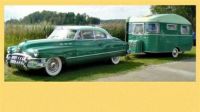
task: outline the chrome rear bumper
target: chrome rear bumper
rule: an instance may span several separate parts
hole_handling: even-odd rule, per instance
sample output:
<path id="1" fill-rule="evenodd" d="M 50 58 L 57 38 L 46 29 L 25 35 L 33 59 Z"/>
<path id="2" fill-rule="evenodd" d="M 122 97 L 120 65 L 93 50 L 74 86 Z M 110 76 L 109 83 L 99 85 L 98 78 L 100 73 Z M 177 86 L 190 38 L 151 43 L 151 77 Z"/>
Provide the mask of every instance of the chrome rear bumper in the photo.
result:
<path id="1" fill-rule="evenodd" d="M 25 70 L 34 69 L 39 69 L 44 67 L 46 62 L 46 59 L 44 58 L 33 58 L 29 55 L 21 53 L 14 53 L 12 54 L 7 54 L 6 58 L 6 62 L 8 66 L 13 67 L 19 69 Z"/>

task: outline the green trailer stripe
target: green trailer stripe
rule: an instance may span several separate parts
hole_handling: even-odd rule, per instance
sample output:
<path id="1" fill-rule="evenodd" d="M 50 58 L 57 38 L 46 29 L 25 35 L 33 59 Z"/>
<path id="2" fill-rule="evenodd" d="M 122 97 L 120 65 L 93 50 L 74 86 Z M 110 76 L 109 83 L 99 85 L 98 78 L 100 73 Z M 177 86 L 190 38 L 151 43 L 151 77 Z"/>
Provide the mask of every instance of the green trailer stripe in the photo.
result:
<path id="1" fill-rule="evenodd" d="M 148 36 L 148 35 L 161 35 L 161 36 L 192 36 L 192 35 L 173 35 L 173 34 L 141 34 L 141 35 L 133 35 L 133 36 Z M 131 34 L 132 35 L 132 34 Z"/>
<path id="2" fill-rule="evenodd" d="M 148 35 L 155 35 L 168 36 L 193 36 L 191 35 L 179 35 L 167 34 L 145 34 Z"/>

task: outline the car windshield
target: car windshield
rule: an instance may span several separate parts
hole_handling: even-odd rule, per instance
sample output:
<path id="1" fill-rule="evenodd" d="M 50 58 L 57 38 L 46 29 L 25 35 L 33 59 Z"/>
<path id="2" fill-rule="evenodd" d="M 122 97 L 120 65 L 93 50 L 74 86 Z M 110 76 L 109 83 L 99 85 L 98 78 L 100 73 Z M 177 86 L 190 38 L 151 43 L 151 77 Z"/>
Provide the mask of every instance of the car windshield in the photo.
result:
<path id="1" fill-rule="evenodd" d="M 48 38 L 49 39 L 74 39 L 75 33 L 76 35 L 76 30 L 66 29 L 55 29 L 50 35 Z"/>

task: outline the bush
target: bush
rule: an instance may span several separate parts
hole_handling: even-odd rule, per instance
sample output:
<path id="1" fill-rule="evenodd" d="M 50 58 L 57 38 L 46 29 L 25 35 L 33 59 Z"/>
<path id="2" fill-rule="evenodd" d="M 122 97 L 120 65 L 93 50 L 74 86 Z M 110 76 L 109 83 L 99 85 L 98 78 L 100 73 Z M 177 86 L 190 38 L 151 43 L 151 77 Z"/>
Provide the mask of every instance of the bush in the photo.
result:
<path id="1" fill-rule="evenodd" d="M 115 22 L 111 22 L 109 23 L 104 23 L 100 25 L 101 27 L 105 29 L 114 37 L 116 37 L 124 41 L 125 39 L 125 22 L 117 22 L 119 23 Z"/>

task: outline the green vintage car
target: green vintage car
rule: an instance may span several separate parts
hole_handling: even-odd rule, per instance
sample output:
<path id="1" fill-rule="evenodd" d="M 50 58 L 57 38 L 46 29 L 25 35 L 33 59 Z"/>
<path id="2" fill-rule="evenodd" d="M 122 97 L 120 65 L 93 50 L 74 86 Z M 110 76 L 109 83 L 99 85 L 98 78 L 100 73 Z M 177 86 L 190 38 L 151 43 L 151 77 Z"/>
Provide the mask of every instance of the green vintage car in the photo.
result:
<path id="1" fill-rule="evenodd" d="M 31 40 L 25 41 L 16 46 L 12 46 L 7 48 L 7 52 L 6 61 L 8 66 L 17 68 L 18 69 L 27 70 L 45 68 L 46 73 L 51 76 L 55 76 L 59 74 L 61 70 L 64 63 L 71 64 L 103 59 L 109 59 L 114 64 L 118 64 L 120 60 L 119 56 L 126 55 L 128 47 L 127 43 L 117 38 L 113 37 L 105 30 L 99 27 L 93 26 L 56 26 L 54 31 L 45 39 Z"/>

